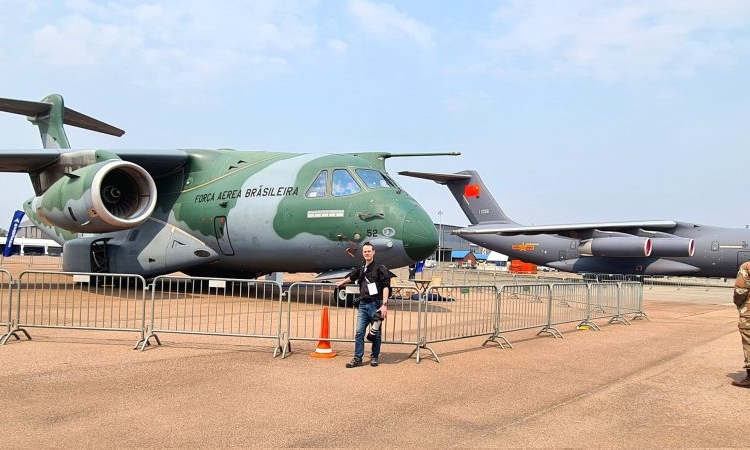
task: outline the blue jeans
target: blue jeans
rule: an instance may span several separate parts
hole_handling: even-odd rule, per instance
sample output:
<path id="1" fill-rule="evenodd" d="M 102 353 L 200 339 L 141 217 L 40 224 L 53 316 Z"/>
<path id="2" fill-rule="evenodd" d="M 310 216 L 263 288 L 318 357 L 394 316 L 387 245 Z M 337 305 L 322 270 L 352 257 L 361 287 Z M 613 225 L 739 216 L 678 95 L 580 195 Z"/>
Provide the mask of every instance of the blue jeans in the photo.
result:
<path id="1" fill-rule="evenodd" d="M 380 301 L 368 303 L 359 303 L 355 337 L 355 346 L 354 357 L 361 361 L 364 354 L 365 345 L 364 341 L 367 327 L 370 324 L 375 313 L 380 307 Z M 378 358 L 379 356 L 381 345 L 381 338 L 382 330 L 377 335 L 374 342 L 372 342 L 372 347 L 371 358 Z"/>

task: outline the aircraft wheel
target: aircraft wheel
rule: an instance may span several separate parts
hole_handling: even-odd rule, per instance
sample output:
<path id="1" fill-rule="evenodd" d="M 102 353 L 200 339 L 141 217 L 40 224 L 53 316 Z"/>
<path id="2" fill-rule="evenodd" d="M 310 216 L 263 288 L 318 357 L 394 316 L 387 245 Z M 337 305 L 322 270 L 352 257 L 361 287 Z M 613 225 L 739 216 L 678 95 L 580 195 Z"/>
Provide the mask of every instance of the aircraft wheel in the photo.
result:
<path id="1" fill-rule="evenodd" d="M 349 307 L 353 306 L 353 296 L 347 295 L 345 288 L 335 288 L 334 292 L 337 303 L 338 306 L 343 307 Z"/>

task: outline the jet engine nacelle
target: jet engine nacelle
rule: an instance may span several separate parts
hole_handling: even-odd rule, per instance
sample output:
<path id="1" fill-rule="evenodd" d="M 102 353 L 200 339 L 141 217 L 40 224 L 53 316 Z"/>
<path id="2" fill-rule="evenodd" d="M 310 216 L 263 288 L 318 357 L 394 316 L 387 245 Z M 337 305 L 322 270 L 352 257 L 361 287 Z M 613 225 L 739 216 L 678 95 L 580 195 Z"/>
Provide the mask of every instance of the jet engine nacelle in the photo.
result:
<path id="1" fill-rule="evenodd" d="M 650 238 L 634 236 L 630 237 L 619 237 L 609 237 L 595 238 L 582 242 L 579 246 L 579 254 L 586 256 L 627 257 L 646 257 L 651 255 L 652 249 L 652 241 Z"/>
<path id="2" fill-rule="evenodd" d="M 652 238 L 652 251 L 651 256 L 656 257 L 686 257 L 693 256 L 695 249 L 695 244 L 693 239 L 685 238 Z"/>
<path id="3" fill-rule="evenodd" d="M 157 191 L 153 179 L 144 169 L 133 163 L 120 160 L 108 160 L 80 168 L 63 176 L 48 188 L 42 196 L 35 198 L 32 207 L 46 223 L 72 232 L 91 233 L 100 233 L 117 231 L 136 227 L 148 219 L 156 207 Z"/>

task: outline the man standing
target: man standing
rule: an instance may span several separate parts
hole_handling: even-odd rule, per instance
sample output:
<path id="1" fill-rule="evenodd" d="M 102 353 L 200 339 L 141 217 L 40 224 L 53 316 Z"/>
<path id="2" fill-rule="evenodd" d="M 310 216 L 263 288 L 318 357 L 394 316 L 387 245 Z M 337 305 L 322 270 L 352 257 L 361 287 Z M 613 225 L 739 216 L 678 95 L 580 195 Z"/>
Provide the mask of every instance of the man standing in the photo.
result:
<path id="1" fill-rule="evenodd" d="M 345 367 L 350 368 L 361 366 L 364 353 L 364 340 L 366 328 L 374 319 L 378 319 L 375 313 L 379 313 L 380 319 L 385 319 L 387 314 L 387 304 L 390 293 L 390 274 L 388 268 L 382 264 L 374 262 L 375 250 L 371 243 L 365 242 L 362 247 L 362 254 L 365 261 L 363 266 L 355 269 L 347 275 L 347 277 L 337 283 L 338 288 L 350 282 L 358 282 L 360 289 L 357 322 L 355 336 L 355 346 L 354 357 Z M 378 361 L 381 345 L 381 333 L 379 329 L 372 333 L 372 349 L 370 365 L 374 367 L 378 366 Z"/>
<path id="2" fill-rule="evenodd" d="M 748 301 L 748 293 L 750 290 L 750 260 L 741 265 L 736 278 L 734 290 L 734 302 L 738 309 L 739 315 L 738 327 L 741 336 L 745 361 L 744 365 L 747 375 L 745 379 L 738 381 L 732 381 L 732 385 L 746 388 L 750 388 L 750 304 Z"/>

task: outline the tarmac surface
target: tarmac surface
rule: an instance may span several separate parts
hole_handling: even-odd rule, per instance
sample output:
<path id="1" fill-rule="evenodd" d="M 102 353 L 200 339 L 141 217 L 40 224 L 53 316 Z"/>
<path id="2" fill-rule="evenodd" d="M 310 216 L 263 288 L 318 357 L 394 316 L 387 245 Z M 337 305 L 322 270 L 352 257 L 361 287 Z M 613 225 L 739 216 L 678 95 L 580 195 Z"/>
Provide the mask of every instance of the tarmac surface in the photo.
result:
<path id="1" fill-rule="evenodd" d="M 563 339 L 527 332 L 507 333 L 515 349 L 483 344 L 483 337 L 434 344 L 441 362 L 424 356 L 418 365 L 410 355 L 412 347 L 384 344 L 379 367 L 344 368 L 354 349 L 352 344 L 332 343 L 339 356 L 329 359 L 311 358 L 315 343 L 297 345 L 286 359 L 272 357 L 274 342 L 250 339 L 172 335 L 144 351 L 133 350 L 136 334 L 32 329 L 33 341 L 12 339 L 0 349 L 0 397 L 4 411 L 0 434 L 1 447 L 485 447 L 580 448 L 747 447 L 750 390 L 730 386 L 731 380 L 744 378 L 742 349 L 730 290 L 648 288 L 644 289 L 646 320 L 600 325 L 601 331 L 577 331 L 574 325 L 560 327 Z"/>

